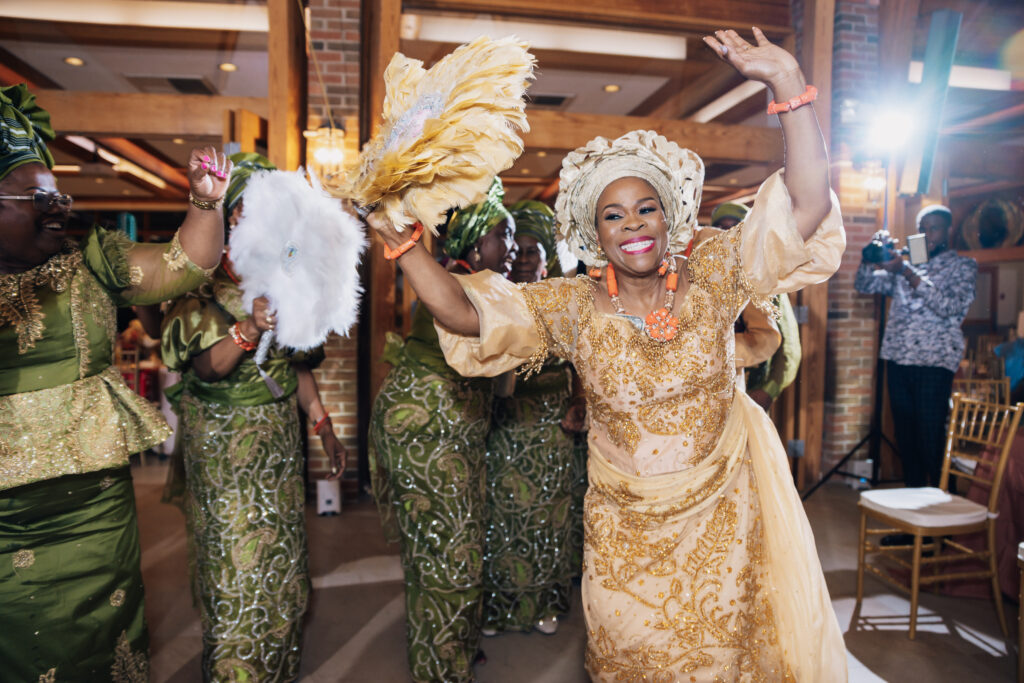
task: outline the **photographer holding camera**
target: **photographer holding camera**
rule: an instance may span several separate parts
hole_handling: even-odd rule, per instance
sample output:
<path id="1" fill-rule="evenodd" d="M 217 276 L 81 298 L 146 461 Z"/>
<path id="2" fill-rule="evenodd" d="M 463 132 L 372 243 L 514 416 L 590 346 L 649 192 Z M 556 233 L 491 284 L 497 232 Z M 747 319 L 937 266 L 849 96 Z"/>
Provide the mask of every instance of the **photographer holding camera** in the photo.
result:
<path id="1" fill-rule="evenodd" d="M 886 232 L 878 232 L 862 252 L 862 261 L 855 277 L 855 287 L 860 293 L 885 295 L 893 298 L 879 356 L 887 362 L 887 383 L 895 427 L 897 445 L 907 487 L 939 486 L 945 427 L 954 374 L 963 356 L 965 343 L 960 327 L 975 296 L 977 264 L 973 259 L 957 255 L 948 245 L 952 222 L 951 210 L 943 206 L 929 206 L 919 212 L 916 219 L 918 231 L 925 236 L 927 262 L 914 266 L 906 261 Z"/>

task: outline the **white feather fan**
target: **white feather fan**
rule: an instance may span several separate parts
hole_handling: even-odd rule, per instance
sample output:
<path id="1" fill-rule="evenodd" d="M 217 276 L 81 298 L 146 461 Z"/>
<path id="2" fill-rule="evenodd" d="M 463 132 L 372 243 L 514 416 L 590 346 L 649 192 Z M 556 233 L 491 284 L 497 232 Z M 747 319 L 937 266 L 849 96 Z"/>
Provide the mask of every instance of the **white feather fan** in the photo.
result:
<path id="1" fill-rule="evenodd" d="M 326 194 L 314 178 L 311 185 L 301 170 L 293 172 L 279 171 L 258 172 L 251 177 L 244 193 L 243 213 L 229 238 L 230 257 L 234 270 L 241 280 L 245 309 L 250 310 L 253 299 L 266 295 L 276 316 L 275 335 L 278 344 L 302 350 L 313 348 L 323 343 L 331 330 L 346 336 L 357 317 L 361 289 L 357 267 L 367 244 L 361 223 L 342 209 L 340 201 Z"/>

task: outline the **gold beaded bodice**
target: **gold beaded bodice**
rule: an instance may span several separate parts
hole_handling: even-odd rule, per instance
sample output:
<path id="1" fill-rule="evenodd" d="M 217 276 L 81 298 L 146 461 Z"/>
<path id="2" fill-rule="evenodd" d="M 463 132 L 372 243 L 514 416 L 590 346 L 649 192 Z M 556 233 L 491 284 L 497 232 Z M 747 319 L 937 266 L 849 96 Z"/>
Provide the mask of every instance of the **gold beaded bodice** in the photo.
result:
<path id="1" fill-rule="evenodd" d="M 550 352 L 572 361 L 586 389 L 592 443 L 622 470 L 644 476 L 682 470 L 699 462 L 712 451 L 722 431 L 735 388 L 733 323 L 749 296 L 736 254 L 740 231 L 730 233 L 715 232 L 696 247 L 687 265 L 690 286 L 681 305 L 679 334 L 669 342 L 654 341 L 626 316 L 598 312 L 594 305 L 595 282 L 588 278 L 552 279 L 522 287 L 545 346 L 534 355 L 535 359 Z"/>

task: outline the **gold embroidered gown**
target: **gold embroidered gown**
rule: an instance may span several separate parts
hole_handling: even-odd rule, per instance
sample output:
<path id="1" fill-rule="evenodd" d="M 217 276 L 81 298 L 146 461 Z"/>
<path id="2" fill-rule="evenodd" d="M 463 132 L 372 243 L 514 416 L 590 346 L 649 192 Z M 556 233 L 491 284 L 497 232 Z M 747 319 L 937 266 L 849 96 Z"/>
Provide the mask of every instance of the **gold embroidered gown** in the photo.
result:
<path id="1" fill-rule="evenodd" d="M 589 414 L 589 485 L 584 508 L 585 542 L 582 590 L 588 633 L 586 666 L 594 681 L 639 682 L 798 681 L 802 683 L 834 683 L 846 680 L 846 654 L 808 525 L 779 438 L 764 412 L 735 386 L 733 323 L 747 301 L 823 281 L 837 269 L 846 242 L 837 205 L 806 244 L 796 231 L 788 195 L 779 173 L 765 183 L 746 222 L 729 232 L 701 231 L 687 266 L 690 285 L 681 306 L 679 335 L 668 344 L 651 340 L 630 317 L 599 312 L 594 305 L 595 282 L 588 278 L 553 279 L 518 287 L 484 273 L 459 279 L 480 315 L 481 335 L 472 339 L 438 328 L 447 362 L 464 375 L 495 375 L 525 363 L 537 364 L 550 353 L 572 361 L 585 387 Z"/>
<path id="2" fill-rule="evenodd" d="M 80 245 L 71 245 L 38 267 L 19 273 L 0 275 L 0 625 L 0 679 L 7 681 L 148 681 L 147 639 L 135 505 L 128 456 L 162 442 L 171 433 L 157 410 L 126 386 L 113 362 L 116 305 L 157 303 L 200 285 L 207 275 L 188 260 L 176 237 L 168 244 L 136 244 L 118 234 L 95 228 Z"/>

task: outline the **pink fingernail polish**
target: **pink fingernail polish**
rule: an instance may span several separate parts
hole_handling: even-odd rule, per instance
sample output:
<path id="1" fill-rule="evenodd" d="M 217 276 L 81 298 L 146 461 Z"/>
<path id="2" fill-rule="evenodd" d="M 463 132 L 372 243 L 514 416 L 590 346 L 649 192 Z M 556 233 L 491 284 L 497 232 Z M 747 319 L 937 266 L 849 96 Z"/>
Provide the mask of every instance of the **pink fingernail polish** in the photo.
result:
<path id="1" fill-rule="evenodd" d="M 202 158 L 204 162 L 208 162 L 210 161 L 210 157 L 208 155 L 204 155 Z"/>
<path id="2" fill-rule="evenodd" d="M 201 166 L 202 168 L 202 169 L 206 170 L 209 168 L 209 164 L 208 164 L 204 162 Z"/>

